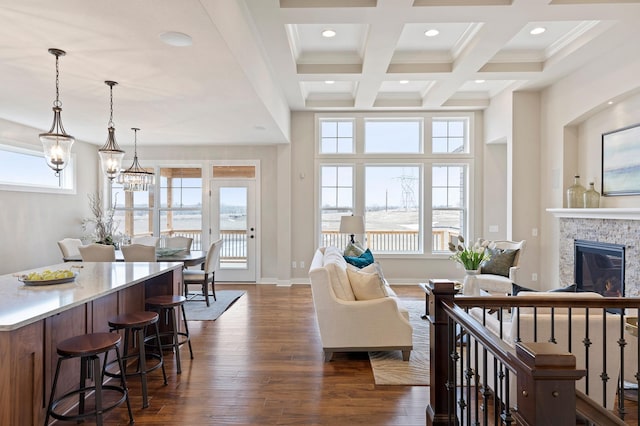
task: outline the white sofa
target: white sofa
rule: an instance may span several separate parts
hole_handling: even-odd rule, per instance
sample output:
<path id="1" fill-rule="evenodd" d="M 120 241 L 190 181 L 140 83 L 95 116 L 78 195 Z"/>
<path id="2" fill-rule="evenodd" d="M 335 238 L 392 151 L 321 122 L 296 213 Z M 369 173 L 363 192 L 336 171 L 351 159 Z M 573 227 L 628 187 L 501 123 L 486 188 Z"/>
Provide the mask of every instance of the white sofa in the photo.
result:
<path id="1" fill-rule="evenodd" d="M 492 241 L 492 246 L 497 249 L 506 250 L 517 250 L 512 265 L 509 269 L 508 276 L 504 276 L 495 274 L 483 273 L 475 276 L 478 284 L 481 289 L 491 294 L 503 296 L 507 294 L 511 294 L 512 283 L 518 283 L 519 262 L 525 247 L 526 239 L 518 242 L 502 240 Z"/>
<path id="2" fill-rule="evenodd" d="M 588 379 L 589 389 L 588 396 L 598 404 L 603 405 L 603 387 L 600 375 L 603 371 L 603 349 L 611 352 L 612 356 L 606 356 L 606 369 L 609 379 L 606 385 L 606 407 L 613 410 L 616 394 L 620 364 L 617 342 L 620 336 L 620 324 L 618 315 L 607 314 L 606 326 L 606 338 L 603 333 L 603 318 L 601 309 L 590 309 L 587 317 L 583 308 L 573 308 L 569 317 L 567 308 L 555 308 L 554 313 L 555 332 L 554 337 L 561 350 L 569 351 L 569 320 L 572 328 L 571 339 L 571 352 L 576 358 L 576 369 L 586 369 L 586 351 L 583 342 L 587 321 L 589 328 L 589 338 L 591 342 L 589 353 L 589 374 Z M 520 308 L 520 317 L 517 316 L 517 308 L 512 310 L 511 319 L 503 321 L 503 341 L 514 349 L 518 331 L 518 321 L 520 324 L 520 339 L 524 342 L 534 342 L 534 317 L 533 308 Z M 551 336 L 551 308 L 537 308 L 537 342 L 548 342 Z M 516 297 L 539 296 L 557 298 L 603 298 L 599 293 L 526 292 L 522 291 Z M 494 315 L 486 315 L 486 328 L 498 337 L 500 336 L 499 320 Z M 511 375 L 509 397 L 511 406 L 517 406 L 517 378 Z M 493 357 L 488 353 L 487 371 L 488 385 L 492 387 L 494 374 Z M 474 307 L 469 313 L 482 324 L 482 310 Z M 587 378 L 583 377 L 576 384 L 577 389 L 586 393 Z M 479 350 L 480 365 L 482 365 L 483 350 Z M 607 346 L 602 346 L 605 337 Z M 472 351 L 475 345 L 471 344 Z M 482 376 L 481 370 L 478 375 Z M 504 395 L 504 390 L 500 394 Z"/>
<path id="3" fill-rule="evenodd" d="M 387 296 L 368 300 L 357 300 L 350 284 L 346 263 L 340 251 L 335 246 L 317 249 L 311 264 L 309 273 L 315 310 L 326 361 L 330 361 L 334 352 L 347 352 L 401 350 L 404 360 L 408 362 L 412 348 L 412 326 L 410 325 L 408 311 L 402 307 L 395 294 L 383 277 L 384 290 Z"/>

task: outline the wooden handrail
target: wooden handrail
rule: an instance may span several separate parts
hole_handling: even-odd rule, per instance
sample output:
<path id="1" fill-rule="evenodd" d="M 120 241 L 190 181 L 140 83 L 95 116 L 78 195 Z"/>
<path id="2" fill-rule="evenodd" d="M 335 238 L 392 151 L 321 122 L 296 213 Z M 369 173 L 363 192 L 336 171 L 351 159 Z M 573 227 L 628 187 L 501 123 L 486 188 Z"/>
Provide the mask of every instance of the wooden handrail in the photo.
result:
<path id="1" fill-rule="evenodd" d="M 546 342 L 515 342 L 515 348 L 510 346 L 498 336 L 483 325 L 483 320 L 469 314 L 470 308 L 481 308 L 484 312 L 497 310 L 497 318 L 507 315 L 510 308 L 531 308 L 532 315 L 551 315 L 552 325 L 554 316 L 581 315 L 580 310 L 589 309 L 596 316 L 619 322 L 620 338 L 618 342 L 621 348 L 625 345 L 622 335 L 625 325 L 625 315 L 612 315 L 640 308 L 640 297 L 616 298 L 551 298 L 544 296 L 513 297 L 509 296 L 475 297 L 459 296 L 454 298 L 452 294 L 453 282 L 445 280 L 431 280 L 428 285 L 431 290 L 429 300 L 430 340 L 432 356 L 442 359 L 430 359 L 432 392 L 427 410 L 427 425 L 454 424 L 459 421 L 455 409 L 460 402 L 463 408 L 467 402 L 454 400 L 454 395 L 441 395 L 450 391 L 450 379 L 442 378 L 441 371 L 448 371 L 449 363 L 463 362 L 452 360 L 450 356 L 455 349 L 447 345 L 451 344 L 451 336 L 455 329 L 456 341 L 472 342 L 492 354 L 498 364 L 511 371 L 518 386 L 516 392 L 518 411 L 509 410 L 509 394 L 501 401 L 506 404 L 501 416 L 503 422 L 509 423 L 514 420 L 520 424 L 547 424 L 550 413 L 560 413 L 553 418 L 574 419 L 577 414 L 596 424 L 624 424 L 620 418 L 585 395 L 576 390 L 576 381 L 586 374 L 586 370 L 576 369 L 574 355 L 568 352 L 568 347 Z M 624 361 L 625 352 L 621 350 L 619 354 L 610 356 L 620 356 L 620 376 L 624 375 Z M 624 417 L 624 404 L 618 401 L 619 416 Z M 502 321 L 500 320 L 498 334 L 502 335 Z M 508 376 L 505 389 L 509 392 Z M 460 368 L 470 368 L 462 363 Z M 538 308 L 548 308 L 544 312 Z"/>
<path id="2" fill-rule="evenodd" d="M 604 409 L 601 405 L 597 404 L 590 398 L 582 392 L 576 389 L 576 413 L 581 417 L 591 422 L 596 425 L 614 425 L 625 426 L 626 424 L 623 420 L 614 415 L 611 411 Z"/>

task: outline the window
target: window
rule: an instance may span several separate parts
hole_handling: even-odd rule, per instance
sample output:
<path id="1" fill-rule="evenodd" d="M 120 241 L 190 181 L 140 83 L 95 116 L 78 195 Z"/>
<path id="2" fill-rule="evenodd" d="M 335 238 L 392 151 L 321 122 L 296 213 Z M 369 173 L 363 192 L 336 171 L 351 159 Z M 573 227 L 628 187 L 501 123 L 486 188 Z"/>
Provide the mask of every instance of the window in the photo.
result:
<path id="1" fill-rule="evenodd" d="M 421 166 L 372 166 L 366 165 L 365 170 L 365 230 L 377 231 L 368 233 L 368 247 L 375 252 L 413 252 L 418 253 L 420 248 L 420 240 L 418 232 L 420 228 L 420 212 L 419 195 Z"/>
<path id="2" fill-rule="evenodd" d="M 465 194 L 467 170 L 467 165 L 453 165 L 433 164 L 432 169 L 432 214 L 433 252 L 443 251 L 448 251 L 448 245 L 450 238 L 461 234 L 465 236 L 466 209 Z"/>
<path id="3" fill-rule="evenodd" d="M 344 215 L 349 215 L 353 213 L 353 166 L 347 165 L 328 165 L 321 167 L 320 173 L 321 189 L 320 201 L 321 209 L 321 227 L 322 241 L 323 245 L 334 245 L 341 246 L 339 233 L 340 217 Z"/>
<path id="4" fill-rule="evenodd" d="M 111 201 L 115 211 L 114 218 L 118 224 L 118 232 L 130 238 L 135 236 L 154 235 L 162 237 L 173 236 L 184 236 L 193 238 L 192 250 L 202 250 L 202 168 L 181 168 L 161 167 L 159 171 L 160 179 L 156 179 L 156 184 L 158 191 L 159 203 L 155 201 L 156 193 L 154 187 L 150 191 L 132 192 L 124 191 L 123 186 L 113 181 L 111 185 Z"/>
<path id="5" fill-rule="evenodd" d="M 353 120 L 320 120 L 320 131 L 321 135 L 320 140 L 320 152 L 325 153 L 350 153 L 354 152 L 353 141 L 354 134 L 353 129 Z"/>
<path id="6" fill-rule="evenodd" d="M 319 140 L 316 161 L 319 173 L 318 203 L 319 213 L 319 242 L 323 245 L 345 246 L 349 236 L 338 234 L 340 217 L 349 214 L 364 215 L 366 246 L 376 253 L 399 254 L 405 255 L 448 254 L 448 239 L 461 234 L 467 237 L 473 230 L 469 221 L 470 213 L 469 175 L 473 162 L 471 132 L 473 113 L 462 112 L 449 114 L 444 118 L 434 113 L 364 113 L 345 114 L 343 118 L 324 118 L 318 113 Z M 362 134 L 353 133 L 349 142 L 353 152 L 339 150 L 338 124 L 351 122 L 350 129 L 363 129 Z"/>
<path id="7" fill-rule="evenodd" d="M 365 119 L 365 153 L 418 153 L 422 151 L 422 120 L 417 119 L 405 120 L 393 120 Z"/>
<path id="8" fill-rule="evenodd" d="M 434 119 L 432 123 L 432 149 L 433 153 L 469 153 L 469 145 L 467 142 L 467 133 L 468 121 L 465 119 Z"/>
<path id="9" fill-rule="evenodd" d="M 52 192 L 75 193 L 75 157 L 73 153 L 69 165 L 62 170 L 59 176 L 55 176 L 54 171 L 48 167 L 45 161 L 43 152 L 30 149 L 6 145 L 0 145 L 0 162 L 3 166 L 0 170 L 0 187 L 5 190 L 15 190 L 33 192 Z"/>
<path id="10" fill-rule="evenodd" d="M 129 238 L 136 236 L 154 235 L 153 228 L 154 230 L 154 201 L 153 188 L 149 191 L 124 191 L 122 184 L 112 181 L 111 184 L 111 205 L 114 209 L 114 220 L 117 224 L 117 232 L 120 234 Z"/>
<path id="11" fill-rule="evenodd" d="M 198 168 L 160 168 L 160 209 L 159 213 L 161 237 L 172 236 L 183 236 L 193 238 L 192 249 L 197 250 L 202 250 L 201 232 L 202 226 L 202 170 Z"/>

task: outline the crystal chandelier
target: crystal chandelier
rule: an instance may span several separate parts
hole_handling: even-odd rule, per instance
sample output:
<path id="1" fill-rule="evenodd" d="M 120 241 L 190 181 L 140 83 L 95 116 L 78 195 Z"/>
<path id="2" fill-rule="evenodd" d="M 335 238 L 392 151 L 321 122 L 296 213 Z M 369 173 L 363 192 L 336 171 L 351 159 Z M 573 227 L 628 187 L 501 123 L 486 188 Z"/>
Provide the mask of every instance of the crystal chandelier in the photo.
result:
<path id="1" fill-rule="evenodd" d="M 102 171 L 109 180 L 113 181 L 113 179 L 120 175 L 123 160 L 125 153 L 118 145 L 115 138 L 115 129 L 113 119 L 113 87 L 119 83 L 112 81 L 105 81 L 105 84 L 110 87 L 110 116 L 108 124 L 108 137 L 106 143 L 98 150 Z"/>
<path id="2" fill-rule="evenodd" d="M 151 185 L 153 185 L 155 181 L 154 173 L 148 172 L 139 165 L 137 154 L 137 131 L 141 130 L 137 128 L 131 128 L 134 132 L 134 157 L 132 165 L 118 176 L 117 182 L 124 185 L 124 191 L 148 191 Z"/>
<path id="3" fill-rule="evenodd" d="M 66 133 L 62 124 L 61 118 L 62 104 L 59 98 L 59 57 L 64 56 L 66 52 L 59 49 L 52 48 L 47 51 L 56 57 L 56 98 L 53 104 L 54 117 L 52 125 L 48 132 L 39 134 L 39 137 L 43 145 L 45 159 L 48 166 L 54 170 L 57 177 L 61 171 L 69 164 L 71 153 L 71 147 L 75 141 L 74 137 Z"/>

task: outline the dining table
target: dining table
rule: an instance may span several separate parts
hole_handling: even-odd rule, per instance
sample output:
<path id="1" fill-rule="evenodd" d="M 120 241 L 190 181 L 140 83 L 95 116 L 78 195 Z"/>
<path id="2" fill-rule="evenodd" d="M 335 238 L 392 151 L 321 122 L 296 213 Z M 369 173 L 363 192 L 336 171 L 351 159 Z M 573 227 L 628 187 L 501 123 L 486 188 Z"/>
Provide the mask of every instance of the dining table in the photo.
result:
<path id="1" fill-rule="evenodd" d="M 156 256 L 157 262 L 182 262 L 185 267 L 195 266 L 205 263 L 207 252 L 206 250 L 191 250 L 189 251 L 183 250 L 176 252 L 172 251 L 164 252 L 160 249 L 159 249 Z M 81 255 L 75 256 L 63 257 L 64 262 L 82 261 Z M 124 262 L 124 257 L 121 250 L 115 250 L 116 262 Z"/>

